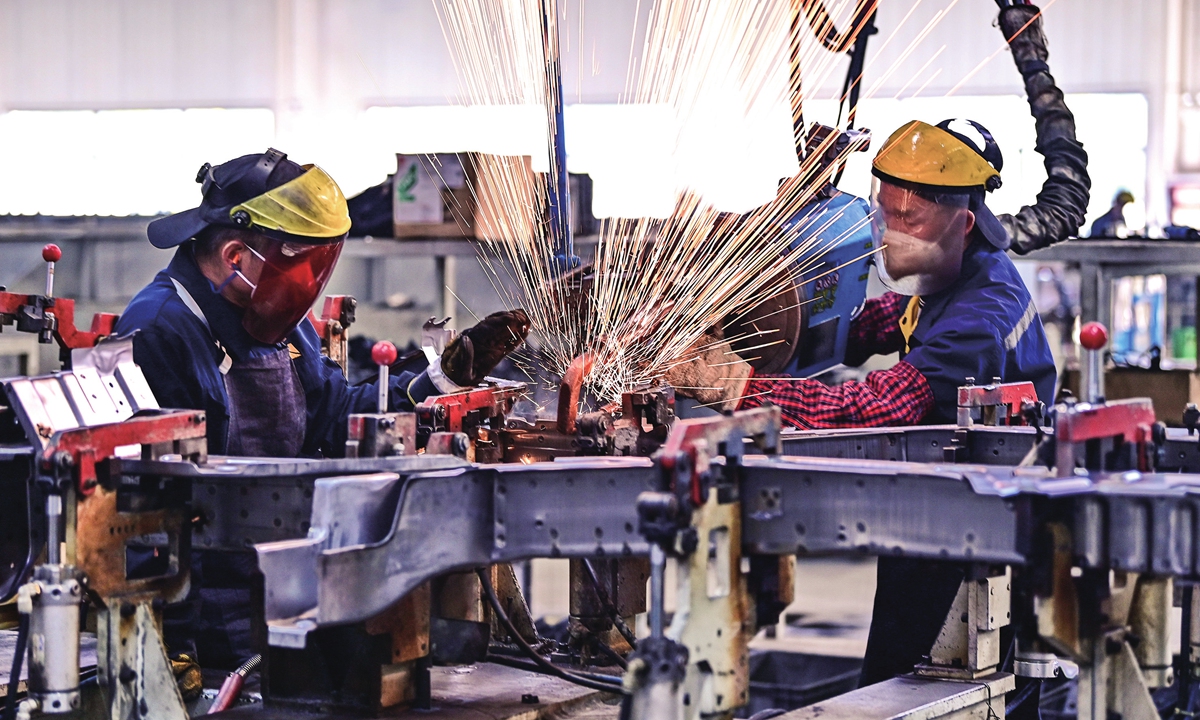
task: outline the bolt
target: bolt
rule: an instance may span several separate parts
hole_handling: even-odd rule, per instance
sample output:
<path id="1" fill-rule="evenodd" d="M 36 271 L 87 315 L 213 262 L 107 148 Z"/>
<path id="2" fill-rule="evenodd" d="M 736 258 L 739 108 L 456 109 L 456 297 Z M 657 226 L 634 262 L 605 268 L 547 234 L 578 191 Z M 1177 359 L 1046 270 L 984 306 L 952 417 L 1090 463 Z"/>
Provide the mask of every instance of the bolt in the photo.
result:
<path id="1" fill-rule="evenodd" d="M 522 695 L 521 700 L 522 704 L 539 704 L 540 702 L 538 695 L 526 693 Z"/>

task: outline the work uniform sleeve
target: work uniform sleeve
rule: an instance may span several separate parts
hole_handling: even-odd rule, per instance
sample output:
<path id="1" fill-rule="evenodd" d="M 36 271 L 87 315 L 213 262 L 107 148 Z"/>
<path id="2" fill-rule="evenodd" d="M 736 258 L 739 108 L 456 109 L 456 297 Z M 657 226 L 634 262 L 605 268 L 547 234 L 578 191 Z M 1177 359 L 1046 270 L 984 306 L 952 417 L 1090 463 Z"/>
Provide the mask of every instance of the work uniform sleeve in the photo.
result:
<path id="1" fill-rule="evenodd" d="M 303 452 L 307 455 L 321 455 L 327 457 L 344 457 L 348 415 L 359 413 L 372 413 L 377 411 L 377 382 L 351 386 L 338 364 L 326 357 L 319 355 L 319 346 L 311 349 L 319 356 L 321 382 L 317 388 L 307 391 L 307 403 L 309 415 L 309 433 Z M 397 372 L 389 377 L 389 411 L 411 411 L 417 403 L 432 395 L 439 394 L 424 373 Z"/>
<path id="2" fill-rule="evenodd" d="M 954 329 L 924 339 L 923 343 L 906 355 L 904 360 L 918 370 L 929 384 L 942 422 L 953 422 L 953 410 L 957 405 L 957 388 L 965 384 L 967 377 L 975 378 L 980 382 L 989 382 L 994 378 L 1003 376 L 1005 345 L 1006 339 L 1000 336 L 998 329 L 982 316 L 962 318 Z"/>
<path id="3" fill-rule="evenodd" d="M 862 311 L 850 324 L 844 364 L 857 367 L 873 355 L 883 355 L 898 352 L 904 348 L 904 339 L 899 327 L 899 320 L 909 299 L 893 292 L 888 292 L 881 296 L 867 300 Z"/>
<path id="4" fill-rule="evenodd" d="M 833 387 L 812 379 L 768 378 L 753 378 L 747 385 L 741 409 L 773 404 L 780 407 L 784 422 L 795 427 L 810 429 L 912 425 L 921 421 L 934 406 L 934 396 L 929 384 L 920 372 L 907 362 L 902 361 L 890 369 L 870 372 L 864 381 L 849 381 Z"/>
<path id="5" fill-rule="evenodd" d="M 191 353 L 184 350 L 187 346 L 175 333 L 165 333 L 155 325 L 137 331 L 133 338 L 134 361 L 141 368 L 149 386 L 160 406 L 166 408 L 204 409 L 204 400 L 200 386 L 193 372 L 187 372 L 191 363 Z"/>

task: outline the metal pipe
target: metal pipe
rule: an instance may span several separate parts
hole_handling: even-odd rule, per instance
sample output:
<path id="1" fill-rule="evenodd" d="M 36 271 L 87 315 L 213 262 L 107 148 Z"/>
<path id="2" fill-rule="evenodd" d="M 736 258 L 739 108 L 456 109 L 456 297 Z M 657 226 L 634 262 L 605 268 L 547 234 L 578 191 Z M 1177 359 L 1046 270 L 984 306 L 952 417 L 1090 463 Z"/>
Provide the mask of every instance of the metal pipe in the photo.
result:
<path id="1" fill-rule="evenodd" d="M 547 129 L 549 144 L 549 235 L 556 258 L 567 269 L 579 264 L 573 249 L 573 240 L 570 219 L 570 205 L 569 178 L 566 165 L 565 135 L 558 27 L 557 0 L 540 0 L 543 25 L 543 51 L 545 63 Z"/>
<path id="2" fill-rule="evenodd" d="M 1094 404 L 1100 401 L 1104 396 L 1101 358 L 1102 354 L 1099 350 L 1086 350 L 1087 378 L 1085 398 L 1088 402 Z"/>
<path id="3" fill-rule="evenodd" d="M 60 546 L 62 511 L 62 496 L 52 493 L 47 495 L 46 502 L 47 532 L 47 564 L 54 565 L 61 563 Z"/>
<path id="4" fill-rule="evenodd" d="M 664 633 L 664 593 L 666 557 L 663 549 L 656 543 L 652 543 L 650 547 L 651 571 L 651 602 L 649 624 L 652 638 L 662 638 Z"/>
<path id="5" fill-rule="evenodd" d="M 382 363 L 379 367 L 379 378 L 377 384 L 377 412 L 383 414 L 388 412 L 388 399 L 390 387 L 389 380 L 389 366 Z"/>

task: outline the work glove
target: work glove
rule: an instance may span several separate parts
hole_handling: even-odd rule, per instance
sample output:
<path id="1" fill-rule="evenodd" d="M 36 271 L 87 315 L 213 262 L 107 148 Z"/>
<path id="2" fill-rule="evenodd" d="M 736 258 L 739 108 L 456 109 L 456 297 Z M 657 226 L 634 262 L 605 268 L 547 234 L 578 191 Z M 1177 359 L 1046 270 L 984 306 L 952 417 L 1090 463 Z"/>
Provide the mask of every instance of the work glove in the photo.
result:
<path id="1" fill-rule="evenodd" d="M 202 674 L 200 666 L 190 654 L 180 653 L 170 657 L 169 662 L 179 690 L 184 701 L 189 703 L 199 697 L 202 691 Z"/>
<path id="2" fill-rule="evenodd" d="M 723 411 L 735 409 L 742 398 L 752 370 L 751 366 L 740 357 L 720 334 L 710 333 L 701 337 L 688 353 L 691 359 L 675 365 L 668 371 L 664 380 L 675 388 L 677 395 L 695 399 L 701 404 Z"/>
<path id="3" fill-rule="evenodd" d="M 530 329 L 530 321 L 526 311 L 519 309 L 494 313 L 488 316 L 474 326 L 464 331 L 452 340 L 442 354 L 440 361 L 441 374 L 452 383 L 461 387 L 472 387 L 479 384 L 500 362 L 526 339 Z"/>

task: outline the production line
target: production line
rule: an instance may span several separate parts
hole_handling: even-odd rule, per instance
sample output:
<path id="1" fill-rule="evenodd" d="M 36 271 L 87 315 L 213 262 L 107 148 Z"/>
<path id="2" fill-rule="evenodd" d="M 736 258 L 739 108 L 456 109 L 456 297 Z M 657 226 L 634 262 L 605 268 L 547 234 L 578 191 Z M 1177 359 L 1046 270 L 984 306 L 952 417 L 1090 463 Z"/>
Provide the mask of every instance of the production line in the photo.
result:
<path id="1" fill-rule="evenodd" d="M 624 695 L 611 712 L 634 718 L 727 716 L 748 701 L 747 641 L 786 604 L 789 555 L 891 555 L 971 564 L 932 655 L 912 673 L 790 713 L 784 717 L 899 717 L 919 706 L 926 717 L 999 717 L 1015 683 L 1079 674 L 1080 717 L 1152 717 L 1149 689 L 1173 685 L 1176 670 L 1191 678 L 1193 667 L 1172 665 L 1173 583 L 1199 577 L 1196 524 L 1197 434 L 1158 425 L 1147 400 L 1058 405 L 1049 427 L 1029 383 L 960 388 L 960 425 L 861 431 L 781 431 L 778 409 L 763 408 L 703 419 L 677 420 L 669 387 L 626 393 L 621 406 L 535 428 L 509 412 L 523 388 L 505 382 L 427 400 L 413 412 L 351 415 L 345 460 L 273 460 L 207 455 L 203 412 L 159 410 L 125 341 L 82 339 L 60 320 L 50 331 L 74 356 L 72 371 L 6 381 L 5 493 L 26 496 L 18 508 L 6 503 L 6 521 L 27 518 L 28 532 L 4 546 L 5 557 L 33 567 L 32 580 L 17 590 L 23 571 L 2 578 L 27 619 L 31 668 L 21 718 L 84 708 L 86 717 L 187 717 L 160 633 L 161 609 L 187 592 L 189 547 L 256 552 L 263 577 L 261 610 L 269 649 L 261 663 L 263 704 L 228 712 L 276 717 L 282 708 L 335 713 L 445 704 L 430 682 L 430 662 L 480 662 L 504 652 L 488 642 L 506 638 L 528 647 L 504 564 L 532 558 L 583 557 L 608 587 L 590 620 L 600 645 L 623 616 L 649 611 L 650 637 L 637 640 L 621 685 L 593 679 L 594 691 Z M 85 598 L 98 635 L 95 675 L 80 676 L 80 604 Z M 679 605 L 669 626 L 663 615 L 664 563 L 669 555 L 679 563 Z M 161 560 L 152 574 L 132 572 L 129 549 L 150 547 Z M 649 556 L 650 606 L 620 586 L 646 577 L 637 560 Z M 999 671 L 1006 651 L 998 633 L 1011 623 L 1016 639 L 1015 673 Z M 1185 595 L 1185 658 L 1200 609 L 1188 585 Z M 8 316 L 27 317 L 43 301 L 25 296 Z M 519 667 L 529 659 L 511 653 L 502 658 Z M 567 665 L 573 679 L 592 677 Z"/>
<path id="2" fill-rule="evenodd" d="M 1083 224 L 1092 180 L 1066 99 L 1050 74 L 1040 9 L 1002 0 L 997 23 L 1024 86 L 1047 176 L 1036 199 L 1013 215 L 988 209 L 1005 163 L 996 138 L 976 120 L 908 121 L 884 137 L 854 126 L 876 3 L 856 2 L 844 33 L 816 0 L 788 2 L 788 95 L 798 173 L 779 182 L 775 200 L 742 214 L 722 213 L 681 190 L 668 220 L 612 221 L 588 262 L 576 254 L 566 149 L 558 3 L 538 0 L 539 101 L 544 105 L 549 172 L 535 175 L 520 158 L 474 154 L 432 156 L 388 189 L 415 202 L 418 183 L 460 174 L 465 185 L 434 193 L 450 216 L 471 196 L 479 216 L 447 222 L 499 226 L 480 257 L 496 278 L 508 262 L 515 301 L 458 333 L 431 317 L 413 353 L 375 342 L 367 379 L 351 383 L 348 336 L 358 304 L 348 295 L 322 296 L 353 226 L 350 204 L 331 174 L 273 149 L 199 167 L 200 205 L 149 222 L 149 243 L 175 255 L 119 314 L 97 313 L 88 332 L 77 328 L 74 301 L 54 294 L 59 247 L 47 244 L 45 293 L 0 292 L 0 324 L 58 345 L 62 371 L 0 379 L 0 619 L 17 625 L 0 636 L 1 720 L 315 717 L 578 718 L 633 720 L 1039 718 L 1045 691 L 1070 687 L 1069 716 L 1098 720 L 1193 716 L 1200 661 L 1200 409 L 1191 403 L 1170 429 L 1147 398 L 1105 399 L 1106 327 L 1082 323 L 1080 391 L 1064 390 L 1037 305 L 1011 258 L 1072 238 Z M 752 703 L 750 640 L 777 626 L 794 596 L 796 558 L 877 558 L 876 600 L 858 689 L 787 708 Z M 850 56 L 836 128 L 805 120 L 801 79 L 809 33 L 821 50 Z M 539 559 L 569 559 L 566 634 L 545 636 L 516 568 Z M 872 150 L 870 198 L 837 189 L 849 156 Z M 896 363 L 835 385 L 812 376 L 894 353 Z M 526 382 L 493 377 L 524 348 Z M 476 6 L 464 2 L 445 27 L 467 34 Z M 887 292 L 867 298 L 872 268 Z"/>

